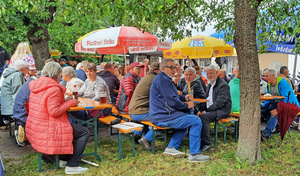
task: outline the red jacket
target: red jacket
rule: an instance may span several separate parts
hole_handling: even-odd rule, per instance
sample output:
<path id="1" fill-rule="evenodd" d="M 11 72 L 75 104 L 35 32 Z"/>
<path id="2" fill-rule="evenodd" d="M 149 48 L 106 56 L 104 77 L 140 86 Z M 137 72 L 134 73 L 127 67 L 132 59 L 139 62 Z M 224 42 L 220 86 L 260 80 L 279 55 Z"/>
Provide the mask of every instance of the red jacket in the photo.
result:
<path id="1" fill-rule="evenodd" d="M 55 154 L 73 154 L 73 147 L 72 143 L 73 139 L 73 130 L 71 125 L 68 119 L 66 112 L 70 107 L 76 105 L 76 102 L 73 100 L 64 101 L 64 94 L 66 89 L 51 78 L 42 76 L 38 80 L 32 81 L 29 85 L 31 92 L 29 99 L 29 114 L 26 123 L 26 136 L 34 149 L 41 153 L 52 155 Z"/>
<path id="2" fill-rule="evenodd" d="M 118 95 L 115 106 L 117 110 L 121 113 L 128 113 L 128 107 L 134 91 L 137 85 L 140 80 L 140 77 L 136 75 L 130 70 L 123 78 L 120 84 Z"/>

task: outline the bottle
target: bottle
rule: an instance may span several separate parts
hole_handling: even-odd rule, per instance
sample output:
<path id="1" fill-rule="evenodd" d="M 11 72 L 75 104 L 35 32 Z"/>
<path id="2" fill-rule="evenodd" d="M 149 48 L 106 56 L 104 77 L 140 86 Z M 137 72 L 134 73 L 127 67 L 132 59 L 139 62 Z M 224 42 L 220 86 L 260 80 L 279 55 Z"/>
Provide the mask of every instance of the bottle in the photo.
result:
<path id="1" fill-rule="evenodd" d="M 73 99 L 74 99 L 78 100 L 78 90 L 76 86 L 77 85 L 74 85 L 73 90 Z"/>

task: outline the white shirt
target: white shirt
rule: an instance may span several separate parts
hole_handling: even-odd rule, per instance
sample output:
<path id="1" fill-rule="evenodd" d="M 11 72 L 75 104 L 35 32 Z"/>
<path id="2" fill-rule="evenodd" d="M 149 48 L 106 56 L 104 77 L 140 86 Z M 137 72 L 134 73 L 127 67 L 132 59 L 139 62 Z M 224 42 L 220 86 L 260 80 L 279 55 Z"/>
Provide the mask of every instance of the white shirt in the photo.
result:
<path id="1" fill-rule="evenodd" d="M 209 102 L 207 102 L 206 106 L 207 104 L 207 108 L 209 108 L 213 103 L 213 87 L 214 87 L 216 83 L 216 79 L 213 83 L 210 83 L 211 85 L 209 92 L 209 94 L 207 98 L 207 100 L 209 100 Z"/>

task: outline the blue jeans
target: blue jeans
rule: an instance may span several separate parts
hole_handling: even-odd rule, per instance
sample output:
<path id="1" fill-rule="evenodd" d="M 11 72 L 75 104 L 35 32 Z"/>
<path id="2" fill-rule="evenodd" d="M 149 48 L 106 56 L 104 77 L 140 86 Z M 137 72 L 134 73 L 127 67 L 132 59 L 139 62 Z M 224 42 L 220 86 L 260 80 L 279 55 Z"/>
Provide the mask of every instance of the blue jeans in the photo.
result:
<path id="1" fill-rule="evenodd" d="M 188 114 L 181 117 L 165 122 L 160 122 L 154 125 L 156 125 L 162 127 L 169 127 L 174 129 L 172 138 L 168 146 L 168 147 L 172 147 L 176 149 L 178 149 L 185 135 L 189 128 L 190 128 L 189 135 L 189 140 L 190 154 L 196 154 L 200 153 L 201 140 L 200 139 L 202 127 L 202 122 L 200 118 L 197 116 Z"/>
<path id="2" fill-rule="evenodd" d="M 269 134 L 270 137 L 272 134 L 272 133 L 276 127 L 278 122 L 278 119 L 276 114 L 273 118 L 272 115 L 269 119 L 268 123 L 267 121 L 267 125 L 265 131 L 266 132 Z"/>
<path id="3" fill-rule="evenodd" d="M 152 129 L 148 131 L 148 127 L 146 124 L 143 128 L 143 131 L 134 132 L 138 135 L 141 136 L 143 132 L 144 133 L 145 133 L 144 139 L 145 138 L 150 142 L 152 142 L 152 130 L 154 129 Z M 137 115 L 129 114 L 132 119 L 138 121 L 150 121 L 149 117 L 149 113 L 145 113 L 147 114 L 143 114 Z"/>

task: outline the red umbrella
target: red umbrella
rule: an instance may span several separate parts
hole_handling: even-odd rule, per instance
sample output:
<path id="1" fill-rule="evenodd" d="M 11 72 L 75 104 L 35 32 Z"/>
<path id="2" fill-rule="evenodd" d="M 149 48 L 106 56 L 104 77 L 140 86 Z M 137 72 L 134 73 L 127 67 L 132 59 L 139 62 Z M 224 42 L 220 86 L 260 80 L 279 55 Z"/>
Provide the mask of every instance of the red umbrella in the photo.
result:
<path id="1" fill-rule="evenodd" d="M 282 101 L 278 102 L 277 106 L 278 110 L 278 123 L 281 136 L 282 141 L 283 140 L 285 135 L 293 121 L 300 110 L 300 108 L 295 104 L 293 104 L 289 103 L 289 99 L 290 93 L 289 91 L 288 100 L 286 104 L 284 101 Z"/>

